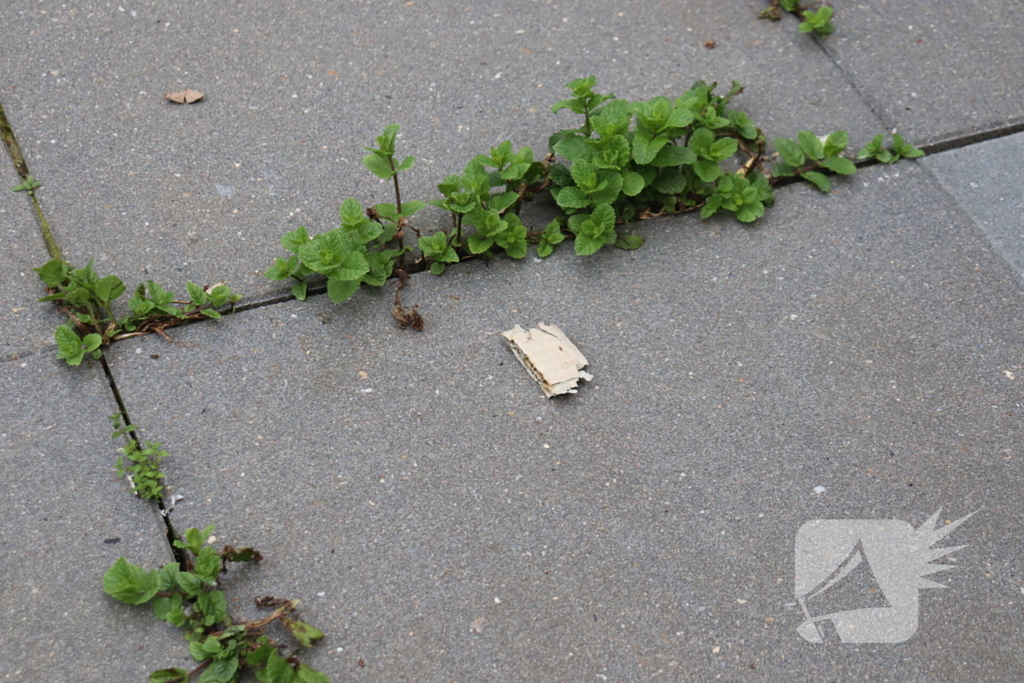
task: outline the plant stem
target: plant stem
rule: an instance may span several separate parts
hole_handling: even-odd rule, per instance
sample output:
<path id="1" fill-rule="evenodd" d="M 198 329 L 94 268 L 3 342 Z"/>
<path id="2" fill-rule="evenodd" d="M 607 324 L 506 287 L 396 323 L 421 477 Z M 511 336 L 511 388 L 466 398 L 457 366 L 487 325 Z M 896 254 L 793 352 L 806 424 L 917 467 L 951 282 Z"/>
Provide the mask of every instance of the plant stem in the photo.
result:
<path id="1" fill-rule="evenodd" d="M 388 159 L 389 164 L 392 171 L 392 176 L 395 192 L 397 213 L 402 214 L 402 205 L 398 178 L 398 174 L 395 168 L 393 156 L 389 156 Z"/>

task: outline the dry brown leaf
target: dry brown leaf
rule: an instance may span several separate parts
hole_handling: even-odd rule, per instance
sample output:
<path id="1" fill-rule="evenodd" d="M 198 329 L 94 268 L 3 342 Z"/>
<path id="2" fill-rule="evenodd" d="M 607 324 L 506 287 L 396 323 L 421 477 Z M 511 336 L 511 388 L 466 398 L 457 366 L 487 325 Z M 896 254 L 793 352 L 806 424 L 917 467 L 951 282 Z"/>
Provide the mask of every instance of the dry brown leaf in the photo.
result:
<path id="1" fill-rule="evenodd" d="M 182 104 L 191 104 L 203 98 L 203 93 L 192 89 L 186 89 L 179 92 L 174 92 L 165 94 L 165 98 L 175 103 Z"/>

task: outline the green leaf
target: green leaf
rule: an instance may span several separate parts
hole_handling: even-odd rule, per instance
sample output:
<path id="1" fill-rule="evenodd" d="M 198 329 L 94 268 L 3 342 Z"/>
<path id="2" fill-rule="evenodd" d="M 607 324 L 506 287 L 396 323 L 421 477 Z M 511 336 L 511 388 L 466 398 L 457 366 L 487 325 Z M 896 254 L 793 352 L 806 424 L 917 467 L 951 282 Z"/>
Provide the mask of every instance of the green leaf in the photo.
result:
<path id="1" fill-rule="evenodd" d="M 467 244 L 472 254 L 479 254 L 485 252 L 493 245 L 494 241 L 491 237 L 488 237 L 475 233 L 468 236 Z"/>
<path id="2" fill-rule="evenodd" d="M 665 123 L 665 128 L 682 128 L 690 125 L 694 120 L 694 115 L 692 111 L 687 108 L 674 108 Z"/>
<path id="3" fill-rule="evenodd" d="M 298 254 L 299 248 L 311 240 L 305 227 L 301 226 L 299 228 L 282 236 L 281 241 L 281 245 L 285 250 Z"/>
<path id="4" fill-rule="evenodd" d="M 824 155 L 823 145 L 820 139 L 810 131 L 799 131 L 798 136 L 799 146 L 808 158 L 815 160 L 821 160 Z"/>
<path id="5" fill-rule="evenodd" d="M 159 570 L 158 575 L 158 591 L 168 591 L 172 590 L 176 583 L 176 578 L 180 571 L 180 567 L 177 561 L 166 565 Z"/>
<path id="6" fill-rule="evenodd" d="M 193 573 L 209 585 L 215 584 L 222 568 L 221 558 L 216 549 L 211 546 L 207 546 L 202 548 L 196 556 Z"/>
<path id="7" fill-rule="evenodd" d="M 576 99 L 566 99 L 559 102 L 552 106 L 551 111 L 553 113 L 557 113 L 561 110 L 567 108 L 574 113 L 579 114 L 583 114 L 585 110 L 583 103 Z"/>
<path id="8" fill-rule="evenodd" d="M 87 334 L 83 339 L 84 349 L 83 349 L 85 353 L 90 353 L 98 349 L 102 342 L 102 336 L 96 333 Z"/>
<path id="9" fill-rule="evenodd" d="M 396 173 L 410 170 L 414 166 L 415 162 L 415 158 L 412 156 L 406 156 L 396 169 L 395 171 Z"/>
<path id="10" fill-rule="evenodd" d="M 714 215 L 722 206 L 723 198 L 721 194 L 715 194 L 708 198 L 701 210 L 701 215 L 702 219 L 707 219 Z"/>
<path id="11" fill-rule="evenodd" d="M 570 172 L 574 181 L 579 188 L 585 192 L 593 191 L 597 184 L 597 176 L 592 164 L 584 160 L 578 160 L 573 163 L 570 169 Z"/>
<path id="12" fill-rule="evenodd" d="M 215 590 L 207 593 L 201 593 L 197 598 L 195 604 L 202 613 L 204 618 L 203 621 L 204 625 L 211 626 L 218 624 L 226 619 L 228 614 L 226 601 L 223 591 Z"/>
<path id="13" fill-rule="evenodd" d="M 568 186 L 560 189 L 555 197 L 557 204 L 564 209 L 575 209 L 584 208 L 590 205 L 590 201 L 585 195 L 581 189 L 575 186 Z"/>
<path id="14" fill-rule="evenodd" d="M 827 157 L 820 162 L 822 166 L 836 173 L 844 175 L 851 175 L 856 173 L 856 166 L 851 160 L 841 157 Z"/>
<path id="15" fill-rule="evenodd" d="M 892 134 L 893 143 L 891 148 L 894 153 L 905 158 L 916 158 L 924 156 L 924 151 L 906 142 L 902 136 L 898 134 Z"/>
<path id="16" fill-rule="evenodd" d="M 543 240 L 537 244 L 536 249 L 537 256 L 540 258 L 545 258 L 549 256 L 553 253 L 555 246 L 549 242 Z"/>
<path id="17" fill-rule="evenodd" d="M 130 563 L 122 556 L 115 563 L 105 574 L 103 580 L 104 591 L 109 595 L 122 602 L 135 605 L 141 604 L 151 599 L 158 590 L 157 570 L 148 572 L 136 565 Z"/>
<path id="18" fill-rule="evenodd" d="M 582 234 L 577 234 L 574 244 L 575 254 L 583 256 L 590 255 L 598 251 L 604 244 L 603 240 Z"/>
<path id="19" fill-rule="evenodd" d="M 685 175 L 676 168 L 669 168 L 660 173 L 651 186 L 659 192 L 672 195 L 682 193 L 686 186 L 687 180 Z M 719 167 L 713 162 L 701 161 L 697 164 L 712 164 L 715 168 Z"/>
<path id="20" fill-rule="evenodd" d="M 640 174 L 630 170 L 626 170 L 622 172 L 623 181 L 622 192 L 629 197 L 635 196 L 641 192 L 645 185 L 643 177 Z"/>
<path id="21" fill-rule="evenodd" d="M 639 164 L 643 165 L 650 164 L 665 145 L 669 143 L 669 139 L 663 135 L 652 137 L 649 133 L 639 132 L 634 134 L 632 145 L 633 147 L 633 159 Z"/>
<path id="22" fill-rule="evenodd" d="M 168 668 L 152 672 L 149 676 L 150 683 L 187 683 L 189 674 L 187 670 L 183 668 Z"/>
<path id="23" fill-rule="evenodd" d="M 358 279 L 345 280 L 332 277 L 327 280 L 327 292 L 330 298 L 333 303 L 342 303 L 351 297 L 358 289 L 361 283 L 361 273 Z"/>
<path id="24" fill-rule="evenodd" d="M 82 340 L 72 328 L 66 324 L 57 327 L 55 331 L 55 338 L 58 348 L 58 359 L 64 359 L 71 366 L 76 366 L 80 364 L 84 357 L 85 352 L 82 346 Z"/>
<path id="25" fill-rule="evenodd" d="M 722 161 L 736 154 L 738 147 L 738 141 L 734 138 L 728 137 L 724 137 L 716 140 L 711 146 L 709 152 L 711 160 L 716 161 Z"/>
<path id="26" fill-rule="evenodd" d="M 282 657 L 274 650 L 269 655 L 264 673 L 266 677 L 263 679 L 265 683 L 294 683 L 296 674 L 294 668 Z"/>
<path id="27" fill-rule="evenodd" d="M 324 637 L 324 633 L 318 629 L 304 622 L 285 618 L 282 620 L 285 626 L 291 631 L 293 636 L 305 647 L 312 647 L 315 641 L 322 639 Z"/>
<path id="28" fill-rule="evenodd" d="M 297 672 L 299 683 L 330 683 L 329 678 L 324 674 L 304 664 L 300 664 Z"/>
<path id="29" fill-rule="evenodd" d="M 176 593 L 171 597 L 158 597 L 154 598 L 152 606 L 154 615 L 158 618 L 179 627 L 184 625 L 188 620 L 182 606 L 183 602 L 183 597 L 181 593 Z"/>
<path id="30" fill-rule="evenodd" d="M 423 201 L 415 200 L 403 202 L 402 209 L 402 215 L 406 217 L 410 217 L 414 215 L 424 208 L 426 204 Z"/>
<path id="31" fill-rule="evenodd" d="M 385 180 L 389 179 L 395 174 L 386 160 L 375 154 L 371 154 L 364 157 L 363 162 L 365 167 L 378 177 Z"/>
<path id="32" fill-rule="evenodd" d="M 341 205 L 339 209 L 339 214 L 340 220 L 343 225 L 354 225 L 360 222 L 365 216 L 363 208 L 359 201 L 353 198 L 347 198 Z"/>
<path id="33" fill-rule="evenodd" d="M 203 672 L 197 683 L 233 683 L 235 680 L 235 674 L 239 666 L 238 656 L 221 659 L 215 659 Z"/>
<path id="34" fill-rule="evenodd" d="M 838 156 L 842 152 L 848 147 L 848 135 L 846 131 L 835 131 L 828 136 L 824 145 L 824 153 L 826 157 Z"/>
<path id="35" fill-rule="evenodd" d="M 615 243 L 615 246 L 620 249 L 627 250 L 633 250 L 638 249 L 644 244 L 644 238 L 638 235 L 620 235 Z"/>
<path id="36" fill-rule="evenodd" d="M 650 163 L 650 165 L 660 168 L 667 167 L 674 167 L 686 164 L 694 164 L 697 160 L 696 154 L 689 148 L 676 145 L 665 145 L 658 153 Z"/>
<path id="37" fill-rule="evenodd" d="M 500 194 L 491 195 L 487 203 L 489 209 L 495 210 L 502 212 L 515 203 L 519 198 L 519 194 L 516 192 L 511 191 Z"/>
<path id="38" fill-rule="evenodd" d="M 693 169 L 700 179 L 705 182 L 713 182 L 723 174 L 717 162 L 704 160 L 700 160 L 693 165 Z"/>
<path id="39" fill-rule="evenodd" d="M 714 133 L 706 127 L 696 129 L 690 138 L 689 147 L 698 157 L 707 158 L 714 140 Z"/>
<path id="40" fill-rule="evenodd" d="M 199 306 L 207 302 L 207 296 L 204 290 L 198 285 L 190 281 L 186 285 L 186 286 L 191 302 L 197 306 Z"/>
<path id="41" fill-rule="evenodd" d="M 445 271 L 446 267 L 444 263 L 435 261 L 436 262 L 431 263 L 429 270 L 433 275 L 438 276 L 442 275 Z"/>
<path id="42" fill-rule="evenodd" d="M 164 306 L 171 303 L 175 298 L 173 294 L 154 281 L 148 281 L 147 283 L 150 299 L 158 306 Z"/>
<path id="43" fill-rule="evenodd" d="M 246 661 L 251 666 L 265 665 L 271 653 L 277 651 L 269 642 L 268 638 L 264 635 L 259 638 L 257 642 L 260 646 L 256 649 L 246 654 Z"/>
<path id="44" fill-rule="evenodd" d="M 67 264 L 63 261 L 59 259 L 53 259 L 48 262 L 39 268 L 34 268 L 33 271 L 37 273 L 42 281 L 49 287 L 57 288 L 62 285 L 67 278 Z"/>
<path id="45" fill-rule="evenodd" d="M 294 297 L 300 301 L 305 301 L 307 294 L 307 283 L 304 281 L 292 285 L 291 291 Z"/>
<path id="46" fill-rule="evenodd" d="M 806 159 L 805 155 L 801 147 L 794 141 L 784 138 L 776 138 L 772 141 L 775 147 L 784 161 L 794 167 L 799 167 L 805 163 Z"/>
<path id="47" fill-rule="evenodd" d="M 800 177 L 810 182 L 818 188 L 821 192 L 825 193 L 829 192 L 831 188 L 831 184 L 829 180 L 825 175 L 818 172 L 811 171 L 800 174 Z"/>
<path id="48" fill-rule="evenodd" d="M 554 146 L 554 153 L 570 161 L 590 160 L 592 152 L 586 138 L 575 135 L 568 135 L 560 139 Z"/>
<path id="49" fill-rule="evenodd" d="M 96 282 L 94 289 L 97 298 L 104 303 L 108 303 L 118 298 L 125 291 L 125 287 L 122 281 L 115 276 L 107 276 Z"/>
<path id="50" fill-rule="evenodd" d="M 194 597 L 201 592 L 203 583 L 199 577 L 192 573 L 182 571 L 176 577 L 176 581 L 179 587 L 190 597 Z"/>

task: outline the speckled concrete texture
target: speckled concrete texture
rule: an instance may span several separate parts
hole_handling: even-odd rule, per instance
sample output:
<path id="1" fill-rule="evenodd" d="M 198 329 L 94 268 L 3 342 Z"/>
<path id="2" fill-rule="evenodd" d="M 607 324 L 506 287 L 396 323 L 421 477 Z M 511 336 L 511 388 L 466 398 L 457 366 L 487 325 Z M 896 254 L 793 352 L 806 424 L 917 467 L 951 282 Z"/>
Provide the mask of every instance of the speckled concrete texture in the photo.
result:
<path id="1" fill-rule="evenodd" d="M 923 165 L 932 171 L 944 187 L 987 235 L 996 249 L 1001 253 L 1024 281 L 1024 194 L 1020 192 L 1021 178 L 1020 170 L 1024 165 L 1024 132 L 1014 135 L 927 157 L 922 160 Z"/>
<path id="2" fill-rule="evenodd" d="M 788 188 L 756 230 L 686 217 L 647 222 L 645 248 L 578 259 L 565 250 L 544 262 L 467 264 L 440 278 L 420 274 L 405 295 L 428 319 L 423 334 L 398 331 L 389 317 L 390 293 L 361 295 L 339 307 L 322 298 L 267 307 L 174 333 L 174 344 L 153 338 L 118 346 L 113 355 L 119 385 L 141 421 L 168 442 L 180 526 L 218 522 L 221 541 L 259 546 L 268 559 L 230 582 L 230 591 L 304 598 L 307 618 L 330 634 L 309 660 L 337 680 L 683 680 L 1012 680 L 1022 676 L 1019 570 L 1021 504 L 1021 293 L 1011 271 L 925 170 L 905 164 L 868 170 L 827 197 L 803 187 Z M 816 518 L 903 519 L 917 526 L 944 505 L 944 520 L 983 509 L 955 534 L 957 571 L 940 576 L 950 589 L 921 592 L 920 631 L 901 645 L 810 645 L 794 631 L 804 619 L 793 596 L 793 539 L 802 523 Z M 595 379 L 568 399 L 546 400 L 498 335 L 513 324 L 558 323 L 587 357 Z"/>
<path id="3" fill-rule="evenodd" d="M 64 683 L 144 680 L 148 672 L 169 665 L 168 658 L 181 644 L 180 633 L 153 618 L 148 608 L 120 604 L 103 593 L 103 574 L 120 557 L 152 569 L 172 560 L 161 519 L 148 505 L 134 498 L 127 484 L 115 478 L 114 465 L 118 453 L 104 417 L 116 410 L 103 373 L 97 365 L 72 372 L 51 357 L 52 349 L 25 359 L 0 363 L 0 380 L 6 388 L 0 410 L 0 591 L 4 596 L 0 635 L 0 681 Z"/>
<path id="4" fill-rule="evenodd" d="M 1024 32 L 1020 2 L 1001 2 L 941 3 L 901 0 L 884 0 L 869 2 L 837 2 L 834 23 L 836 32 L 820 41 L 865 100 L 889 128 L 894 128 L 915 143 L 941 142 L 1024 122 L 1024 100 L 1019 96 L 1024 82 L 1024 60 L 1020 59 Z"/>
<path id="5" fill-rule="evenodd" d="M 44 286 L 31 269 L 42 265 L 49 260 L 31 205 L 25 194 L 10 192 L 11 188 L 20 184 L 20 179 L 9 160 L 5 149 L 0 144 L 0 230 L 3 236 L 5 248 L 0 251 L 0 315 L 0 362 L 20 358 L 54 346 L 52 329 L 63 321 L 63 316 L 52 307 L 39 304 L 37 300 L 46 293 Z"/>
<path id="6" fill-rule="evenodd" d="M 633 99 L 680 94 L 698 79 L 741 82 L 749 88 L 736 102 L 773 137 L 808 128 L 824 133 L 844 127 L 856 145 L 883 127 L 818 47 L 790 22 L 758 21 L 747 1 L 602 3 L 400 2 L 232 3 L 213 6 L 202 2 L 44 2 L 6 9 L 0 71 L 6 74 L 3 101 L 34 172 L 45 182 L 53 229 L 75 263 L 94 258 L 100 270 L 120 273 L 129 285 L 151 278 L 169 286 L 191 279 L 203 285 L 226 280 L 249 299 L 288 290 L 261 277 L 279 253 L 279 235 L 302 224 L 316 233 L 336 226 L 338 205 L 350 195 L 370 203 L 388 200 L 390 190 L 362 167 L 363 148 L 390 122 L 403 125 L 400 153 L 416 155 L 419 164 L 405 177 L 406 197 L 436 198 L 435 184 L 505 138 L 544 154 L 548 136 L 559 128 L 576 126 L 570 113 L 550 114 L 569 80 L 595 73 L 600 90 Z M 204 101 L 190 106 L 171 105 L 162 95 L 187 87 L 203 91 Z M 424 213 L 420 228 L 448 219 L 432 209 Z"/>

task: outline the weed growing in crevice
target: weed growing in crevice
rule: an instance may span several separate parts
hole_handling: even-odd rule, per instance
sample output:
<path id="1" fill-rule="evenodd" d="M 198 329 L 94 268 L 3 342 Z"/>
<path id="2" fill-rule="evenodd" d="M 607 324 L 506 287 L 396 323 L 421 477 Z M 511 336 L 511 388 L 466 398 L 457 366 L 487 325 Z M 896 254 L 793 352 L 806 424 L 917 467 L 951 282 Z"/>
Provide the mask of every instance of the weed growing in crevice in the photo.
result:
<path id="1" fill-rule="evenodd" d="M 825 36 L 833 33 L 835 28 L 831 21 L 834 11 L 833 6 L 820 2 L 802 4 L 797 0 L 770 0 L 769 7 L 760 13 L 761 18 L 777 21 L 781 19 L 783 10 L 803 18 L 797 29 L 803 33 L 813 32 L 819 36 Z"/>
<path id="2" fill-rule="evenodd" d="M 116 276 L 99 277 L 94 271 L 91 260 L 84 268 L 73 268 L 62 259 L 53 259 L 39 268 L 33 269 L 52 292 L 39 300 L 56 302 L 69 318 L 68 323 L 58 327 L 55 333 L 59 358 L 71 365 L 79 365 L 88 353 L 96 360 L 101 356 L 103 347 L 114 341 L 153 332 L 166 336 L 163 330 L 192 320 L 221 318 L 220 309 L 232 305 L 240 298 L 232 293 L 227 285 L 219 284 L 205 289 L 191 282 L 187 282 L 188 300 L 178 300 L 175 295 L 152 280 L 139 285 L 128 301 L 129 314 L 119 317 L 114 313 L 113 304 L 125 291 L 124 283 Z"/>
<path id="3" fill-rule="evenodd" d="M 826 193 L 832 188 L 828 174 L 852 175 L 857 169 L 847 156 L 848 136 L 844 130 L 821 136 L 801 130 L 796 139 L 774 138 L 778 160 L 768 158 L 766 134 L 743 112 L 730 106 L 744 88 L 735 81 L 724 95 L 716 93 L 716 85 L 698 81 L 679 97 L 631 101 L 595 91 L 594 76 L 569 81 L 570 96 L 551 107 L 554 114 L 566 109 L 580 117 L 579 126 L 558 131 L 549 138 L 548 154 L 538 159 L 530 147 L 515 148 L 509 140 L 471 159 L 460 174 L 448 175 L 437 187 L 442 197 L 426 202 L 449 212 L 452 226 L 424 235 L 409 221 L 425 203 L 402 201 L 397 175 L 413 168 L 415 160 L 409 155 L 398 164 L 395 147 L 398 125 L 388 126 L 363 162 L 374 175 L 394 183 L 395 203 L 364 208 L 356 199 L 347 198 L 341 207 L 341 227 L 311 238 L 303 227 L 284 236 L 281 243 L 294 256 L 278 259 L 265 275 L 272 280 L 292 279 L 295 297 L 305 298 L 308 276 L 325 276 L 328 294 L 335 303 L 348 299 L 363 284 L 380 287 L 393 277 L 400 281 L 393 312 L 401 327 L 422 328 L 422 319 L 398 299 L 410 273 L 428 270 L 438 276 L 460 261 L 502 255 L 521 260 L 533 244 L 539 257 L 548 257 L 560 243 L 571 240 L 575 253 L 586 257 L 610 245 L 623 249 L 639 249 L 644 239 L 630 231 L 637 221 L 669 214 L 699 211 L 704 219 L 726 210 L 742 223 L 756 222 L 774 201 L 774 187 L 793 178 L 803 179 Z M 562 213 L 541 230 L 533 231 L 520 219 L 521 206 L 546 192 Z M 878 160 L 911 155 L 900 138 Z M 416 234 L 416 251 L 401 241 L 406 229 Z"/>
<path id="4" fill-rule="evenodd" d="M 225 545 L 220 551 L 207 544 L 214 529 L 214 524 L 201 529 L 191 528 L 175 543 L 186 563 L 174 562 L 149 571 L 120 557 L 104 575 L 103 586 L 106 593 L 119 601 L 134 605 L 150 603 L 154 616 L 183 629 L 192 657 L 199 663 L 193 668 L 166 668 L 151 673 L 149 679 L 153 683 L 186 683 L 198 675 L 198 683 L 236 683 L 245 669 L 253 671 L 257 679 L 266 683 L 330 683 L 326 675 L 298 661 L 297 655 L 325 636 L 320 630 L 298 619 L 297 608 L 299 601 L 266 597 L 255 600 L 258 607 L 274 609 L 267 617 L 253 621 L 236 620 L 229 615 L 225 593 L 217 588 L 229 563 L 258 562 L 263 556 L 253 548 L 234 548 Z M 275 621 L 288 630 L 298 645 L 289 649 L 268 637 L 265 629 Z"/>
<path id="5" fill-rule="evenodd" d="M 144 449 L 134 436 L 136 429 L 134 425 L 124 424 L 121 412 L 117 412 L 110 416 L 114 431 L 111 438 L 126 437 L 127 442 L 123 449 L 123 454 L 117 458 L 116 467 L 118 476 L 127 478 L 137 496 L 144 499 L 157 501 L 162 500 L 163 488 L 162 480 L 165 475 L 160 469 L 163 459 L 167 456 L 167 452 L 161 449 L 160 442 L 147 442 Z"/>
<path id="6" fill-rule="evenodd" d="M 901 135 L 892 134 L 892 143 L 887 149 L 884 144 L 885 135 L 881 134 L 874 137 L 872 141 L 858 152 L 857 159 L 864 159 L 872 158 L 880 163 L 893 164 L 904 158 L 912 159 L 924 156 L 924 151 L 905 141 Z"/>

